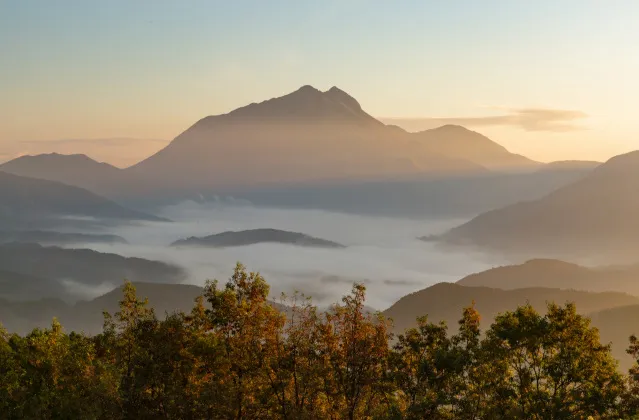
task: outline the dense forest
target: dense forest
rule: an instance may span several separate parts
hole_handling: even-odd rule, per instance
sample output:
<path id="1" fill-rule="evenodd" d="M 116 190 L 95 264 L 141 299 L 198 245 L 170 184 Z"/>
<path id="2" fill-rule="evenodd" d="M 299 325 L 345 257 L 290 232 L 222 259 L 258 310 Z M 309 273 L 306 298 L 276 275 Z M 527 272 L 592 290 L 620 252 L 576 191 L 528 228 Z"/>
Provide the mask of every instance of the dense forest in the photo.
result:
<path id="1" fill-rule="evenodd" d="M 210 282 L 190 313 L 174 313 L 158 317 L 136 293 L 134 286 L 127 282 L 118 313 L 105 315 L 104 331 L 95 337 L 66 331 L 55 319 L 49 329 L 37 329 L 23 337 L 0 328 L 0 418 L 5 419 L 498 419 L 604 419 L 633 418 L 639 410 L 639 369 L 634 368 L 626 375 L 620 373 L 607 345 L 600 342 L 598 332 L 586 317 L 577 314 L 575 306 L 550 304 L 543 315 L 527 305 L 499 315 L 488 329 L 480 330 L 480 315 L 471 305 L 461 313 L 457 333 L 450 335 L 445 324 L 430 323 L 426 317 L 418 319 L 418 326 L 394 337 L 390 332 L 391 320 L 365 310 L 365 287 L 358 285 L 329 311 L 320 311 L 304 295 L 282 297 L 281 305 L 268 301 L 269 286 L 259 274 L 249 273 L 239 263 L 226 285 Z M 639 358 L 639 340 L 630 336 L 628 353 Z"/>

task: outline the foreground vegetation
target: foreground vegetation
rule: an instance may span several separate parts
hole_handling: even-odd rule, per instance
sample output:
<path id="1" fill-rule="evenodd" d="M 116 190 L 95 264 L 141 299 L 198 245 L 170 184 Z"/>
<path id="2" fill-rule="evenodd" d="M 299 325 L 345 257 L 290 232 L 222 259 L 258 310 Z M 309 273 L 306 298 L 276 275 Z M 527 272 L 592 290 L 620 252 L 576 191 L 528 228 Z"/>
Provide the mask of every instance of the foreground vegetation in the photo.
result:
<path id="1" fill-rule="evenodd" d="M 310 302 L 299 295 L 286 299 L 286 309 L 279 310 L 267 300 L 269 288 L 263 278 L 238 266 L 226 286 L 210 283 L 189 314 L 177 313 L 159 318 L 136 296 L 134 287 L 127 282 L 118 313 L 105 315 L 104 333 L 94 337 L 74 333 L 66 334 L 55 319 L 50 329 L 36 329 L 24 338 L 0 329 L 0 418 L 5 419 L 271 419 L 587 419 L 633 418 L 639 409 L 639 376 L 637 370 L 621 375 L 607 345 L 600 344 L 598 333 L 586 318 L 577 314 L 574 305 L 549 305 L 545 316 L 527 305 L 499 316 L 488 330 L 480 332 L 480 317 L 472 306 L 463 311 L 456 334 L 450 334 L 444 324 L 429 323 L 426 317 L 418 319 L 417 327 L 393 338 L 387 318 L 365 312 L 365 289 L 359 285 L 332 310 L 320 313 Z M 636 359 L 639 354 L 639 342 L 631 337 L 629 351 Z"/>

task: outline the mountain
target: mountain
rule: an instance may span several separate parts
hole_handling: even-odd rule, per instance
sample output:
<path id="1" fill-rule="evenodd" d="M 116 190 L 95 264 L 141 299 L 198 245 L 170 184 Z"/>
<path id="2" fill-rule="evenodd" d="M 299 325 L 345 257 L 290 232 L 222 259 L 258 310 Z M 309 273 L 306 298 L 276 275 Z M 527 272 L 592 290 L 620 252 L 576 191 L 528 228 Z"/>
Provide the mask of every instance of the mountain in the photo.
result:
<path id="1" fill-rule="evenodd" d="M 585 314 L 615 307 L 635 304 L 639 304 L 639 297 L 619 292 L 591 292 L 538 287 L 505 290 L 485 287 L 470 287 L 452 283 L 439 283 L 403 297 L 382 313 L 393 319 L 395 332 L 400 333 L 406 329 L 416 325 L 416 318 L 427 314 L 429 321 L 436 322 L 445 321 L 450 329 L 456 330 L 457 322 L 461 317 L 463 308 L 471 305 L 473 301 L 482 318 L 483 327 L 487 328 L 497 314 L 529 303 L 539 311 L 545 311 L 547 303 L 554 302 L 558 304 L 563 304 L 567 302 L 575 302 L 579 312 Z"/>
<path id="2" fill-rule="evenodd" d="M 602 162 L 594 161 L 572 160 L 565 160 L 563 161 L 556 161 L 548 163 L 544 165 L 537 170 L 542 171 L 567 171 L 583 169 L 584 170 L 591 170 L 597 167 L 602 164 Z"/>
<path id="3" fill-rule="evenodd" d="M 72 154 L 68 155 L 56 153 L 32 155 L 22 156 L 0 165 L 0 171 L 26 177 L 55 181 L 85 189 L 117 201 L 127 200 L 143 192 L 148 184 L 143 178 L 129 176 L 121 169 L 104 162 L 98 162 L 83 154 Z"/>
<path id="4" fill-rule="evenodd" d="M 310 236 L 305 234 L 274 229 L 251 229 L 253 230 L 233 231 L 228 231 L 204 237 L 192 237 L 173 242 L 170 246 L 182 247 L 189 246 L 218 248 L 244 246 L 262 243 L 277 243 L 308 247 L 333 248 L 345 248 L 341 244 L 331 241 Z"/>
<path id="5" fill-rule="evenodd" d="M 126 279 L 133 281 L 163 283 L 180 283 L 187 279 L 187 274 L 182 268 L 166 263 L 138 258 L 128 258 L 115 254 L 99 252 L 87 249 L 68 249 L 56 247 L 44 247 L 40 245 L 12 243 L 0 245 L 0 273 L 12 273 L 16 275 L 1 277 L 0 286 L 0 296 L 13 299 L 34 293 L 33 297 L 52 297 L 72 300 L 80 298 L 87 294 L 95 294 L 96 290 L 113 287 Z"/>
<path id="6" fill-rule="evenodd" d="M 128 243 L 125 239 L 117 235 L 105 234 L 79 233 L 36 230 L 26 230 L 22 231 L 16 230 L 7 230 L 5 231 L 0 231 L 0 244 L 16 242 L 25 243 L 36 243 L 42 245 L 65 245 L 95 243 L 122 244 Z"/>
<path id="7" fill-rule="evenodd" d="M 119 302 L 122 298 L 122 288 L 118 287 L 107 293 L 89 301 L 79 301 L 74 304 L 70 304 L 58 299 L 47 299 L 24 301 L 0 300 L 0 322 L 11 332 L 26 333 L 37 327 L 45 327 L 49 326 L 53 317 L 57 317 L 67 331 L 81 331 L 91 334 L 96 334 L 102 332 L 103 320 L 103 312 L 107 311 L 112 314 L 119 310 Z M 135 282 L 136 294 L 141 299 L 148 298 L 149 306 L 153 308 L 159 317 L 178 311 L 190 312 L 194 305 L 195 298 L 203 293 L 203 289 L 197 286 L 182 284 L 164 284 Z"/>
<path id="8" fill-rule="evenodd" d="M 448 156 L 453 156 L 479 164 L 490 169 L 509 169 L 520 170 L 540 167 L 542 164 L 529 159 L 521 155 L 515 154 L 481 134 L 457 125 L 446 125 L 441 127 L 412 134 L 414 138 L 426 145 L 435 153 Z"/>
<path id="9" fill-rule="evenodd" d="M 632 305 L 622 306 L 606 309 L 588 314 L 593 325 L 599 329 L 600 333 L 601 342 L 606 343 L 612 343 L 612 355 L 619 360 L 621 371 L 627 371 L 635 363 L 634 359 L 626 353 L 629 343 L 629 337 L 632 335 L 639 335 L 639 325 L 636 321 L 639 317 L 639 305 L 633 303 Z"/>
<path id="10" fill-rule="evenodd" d="M 128 209 L 116 203 L 81 188 L 66 185 L 58 182 L 19 176 L 0 171 L 0 226 L 7 226 L 13 228 L 20 226 L 32 227 L 49 223 L 62 222 L 60 219 L 71 216 L 98 219 L 160 221 L 164 219 L 137 211 Z"/>
<path id="11" fill-rule="evenodd" d="M 440 283 L 403 297 L 382 314 L 393 319 L 395 333 L 400 333 L 406 329 L 415 326 L 417 316 L 428 315 L 429 322 L 445 321 L 451 332 L 457 331 L 457 323 L 461 316 L 463 308 L 471 305 L 473 301 L 481 317 L 482 330 L 487 330 L 497 314 L 516 309 L 519 306 L 529 303 L 538 311 L 545 312 L 547 303 L 553 302 L 562 305 L 568 302 L 574 302 L 579 313 L 590 317 L 594 326 L 600 329 L 602 343 L 612 343 L 612 355 L 619 360 L 621 370 L 627 370 L 631 365 L 633 360 L 624 352 L 628 345 L 628 337 L 634 333 L 639 333 L 639 325 L 633 321 L 639 317 L 639 297 L 615 292 L 590 292 L 536 287 L 507 290 L 483 287 L 469 287 L 451 283 Z"/>
<path id="12" fill-rule="evenodd" d="M 61 323 L 67 332 L 71 331 L 84 332 L 88 334 L 97 334 L 103 331 L 103 311 L 113 314 L 119 310 L 119 303 L 122 299 L 122 287 L 118 287 L 92 300 L 85 300 L 70 304 L 58 299 L 45 299 L 26 301 L 14 301 L 0 298 L 0 322 L 8 331 L 25 334 L 37 327 L 42 328 L 50 326 L 52 320 L 55 316 Z M 136 294 L 139 299 L 147 298 L 149 307 L 153 308 L 157 317 L 162 319 L 167 314 L 178 312 L 190 313 L 195 304 L 195 299 L 204 293 L 204 289 L 198 286 L 185 284 L 167 284 L 135 282 Z M 287 307 L 275 302 L 270 303 L 279 311 L 286 311 Z"/>
<path id="13" fill-rule="evenodd" d="M 445 242 L 477 245 L 511 252 L 519 250 L 542 252 L 546 255 L 574 254 L 595 256 L 608 255 L 634 257 L 634 250 L 639 244 L 639 194 L 636 186 L 639 175 L 639 151 L 615 157 L 591 171 L 583 178 L 536 200 L 519 203 L 481 214 L 467 223 L 451 230 L 442 237 Z"/>
<path id="14" fill-rule="evenodd" d="M 482 166 L 463 159 L 438 154 L 403 130 L 385 125 L 363 111 L 359 103 L 349 95 L 336 87 L 324 92 L 309 86 L 305 86 L 290 94 L 240 108 L 225 114 L 203 118 L 172 141 L 168 146 L 149 158 L 125 170 L 129 174 L 155 180 L 155 186 L 167 189 L 187 189 L 203 193 L 214 189 L 218 191 L 234 187 L 321 182 L 329 180 L 370 179 L 422 173 L 466 173 L 487 171 Z"/>
<path id="15" fill-rule="evenodd" d="M 94 191 L 101 190 L 100 186 L 104 185 L 122 176 L 122 170 L 107 163 L 98 162 L 83 154 L 77 154 L 67 155 L 55 153 L 49 154 L 29 155 L 22 156 L 0 165 L 0 171 L 22 176 L 56 181 L 70 185 L 78 185 L 75 183 L 82 183 L 82 187 Z"/>
<path id="16" fill-rule="evenodd" d="M 583 169 L 571 169 L 562 171 L 502 172 L 445 177 L 423 176 L 402 179 L 353 182 L 335 182 L 316 185 L 278 186 L 239 190 L 228 194 L 229 198 L 228 203 L 232 204 L 239 199 L 246 200 L 257 206 L 261 206 L 318 209 L 364 215 L 406 217 L 415 219 L 452 218 L 469 219 L 481 213 L 521 201 L 540 198 L 552 191 L 579 179 L 590 171 Z M 202 194 L 195 201 L 224 201 L 225 197 L 214 194 Z"/>
<path id="17" fill-rule="evenodd" d="M 18 273 L 6 270 L 0 269 L 0 299 L 7 299 L 19 301 L 26 301 L 43 298 L 52 294 L 57 295 L 59 290 L 51 290 L 52 286 L 55 288 L 51 281 L 28 274 Z"/>
<path id="18" fill-rule="evenodd" d="M 639 266 L 616 266 L 589 268 L 559 260 L 545 259 L 534 259 L 518 265 L 501 266 L 467 276 L 456 283 L 465 286 L 475 286 L 496 288 L 509 290 L 521 288 L 542 287 L 600 292 L 607 291 L 623 292 L 639 296 Z"/>

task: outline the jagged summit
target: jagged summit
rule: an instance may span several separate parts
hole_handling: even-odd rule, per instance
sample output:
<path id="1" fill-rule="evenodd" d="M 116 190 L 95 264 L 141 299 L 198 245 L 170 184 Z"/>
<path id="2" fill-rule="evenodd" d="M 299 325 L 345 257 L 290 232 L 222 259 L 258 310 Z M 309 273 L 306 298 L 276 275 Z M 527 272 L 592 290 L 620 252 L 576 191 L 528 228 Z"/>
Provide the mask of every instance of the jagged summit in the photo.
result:
<path id="1" fill-rule="evenodd" d="M 334 122 L 369 123 L 382 124 L 364 111 L 357 100 L 339 88 L 333 87 L 324 92 L 310 85 L 305 85 L 286 95 L 251 104 L 234 110 L 224 115 L 206 117 L 195 125 L 201 127 L 213 122 L 236 121 L 279 122 L 293 123 L 308 122 Z"/>
<path id="2" fill-rule="evenodd" d="M 327 91 L 323 93 L 336 102 L 340 103 L 353 111 L 361 111 L 361 106 L 357 100 L 344 91 L 335 86 L 333 86 Z"/>

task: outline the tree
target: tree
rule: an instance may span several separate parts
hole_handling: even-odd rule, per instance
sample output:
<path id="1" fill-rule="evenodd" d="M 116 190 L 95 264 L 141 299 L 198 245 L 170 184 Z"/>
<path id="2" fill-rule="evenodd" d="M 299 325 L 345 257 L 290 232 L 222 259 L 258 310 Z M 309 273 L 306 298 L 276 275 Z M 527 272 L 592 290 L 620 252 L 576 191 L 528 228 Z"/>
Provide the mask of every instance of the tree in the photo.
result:
<path id="1" fill-rule="evenodd" d="M 350 419 L 371 417 L 378 410 L 388 410 L 390 391 L 385 380 L 388 369 L 387 363 L 389 350 L 388 345 L 390 337 L 388 330 L 388 321 L 380 314 L 373 315 L 365 312 L 364 304 L 365 298 L 365 287 L 361 285 L 353 285 L 352 294 L 342 298 L 342 305 L 334 305 L 331 311 L 326 312 L 323 321 L 319 324 L 318 351 L 322 361 L 322 376 L 324 397 L 327 403 L 326 414 L 332 418 L 346 418 Z"/>
<path id="2" fill-rule="evenodd" d="M 265 418 L 269 416 L 269 410 L 274 404 L 268 373 L 269 367 L 268 358 L 277 350 L 285 317 L 271 306 L 267 300 L 269 288 L 263 277 L 256 273 L 247 273 L 245 267 L 238 263 L 231 278 L 223 289 L 219 289 L 216 281 L 211 283 L 206 287 L 205 296 L 210 305 L 207 312 L 212 334 L 222 347 L 221 356 L 215 360 L 215 371 L 211 372 L 210 386 L 215 388 L 216 401 L 217 405 L 213 408 L 221 418 Z"/>
<path id="3" fill-rule="evenodd" d="M 576 313 L 575 304 L 568 304 L 564 307 L 549 303 L 547 315 L 543 316 L 527 305 L 498 316 L 488 333 L 485 345 L 486 353 L 493 356 L 486 362 L 497 365 L 505 363 L 509 369 L 504 373 L 505 379 L 495 390 L 493 397 L 496 406 L 500 407 L 505 418 L 535 418 L 553 419 L 596 418 L 616 418 L 619 400 L 623 390 L 623 381 L 616 369 L 616 361 L 610 356 L 610 345 L 601 345 L 597 329 L 590 326 L 590 320 Z"/>
<path id="4" fill-rule="evenodd" d="M 391 368 L 393 372 L 393 380 L 399 391 L 400 398 L 399 411 L 403 413 L 403 417 L 409 419 L 428 419 L 448 418 L 451 401 L 451 387 L 453 383 L 453 371 L 451 367 L 451 341 L 447 333 L 447 326 L 443 323 L 437 324 L 429 323 L 426 316 L 417 319 L 418 327 L 407 330 L 404 334 L 398 336 L 391 355 Z"/>
<path id="5" fill-rule="evenodd" d="M 137 367 L 140 360 L 148 356 L 141 353 L 145 350 L 143 345 L 149 330 L 157 327 L 158 323 L 153 310 L 149 308 L 147 299 L 141 300 L 137 298 L 135 286 L 126 280 L 123 289 L 123 298 L 119 303 L 119 310 L 113 316 L 105 312 L 104 333 L 96 339 L 96 343 L 100 348 L 101 356 L 108 359 L 108 362 L 114 371 L 108 373 L 120 378 L 119 390 L 123 416 L 127 418 L 140 416 L 142 408 L 143 391 L 135 377 Z"/>

